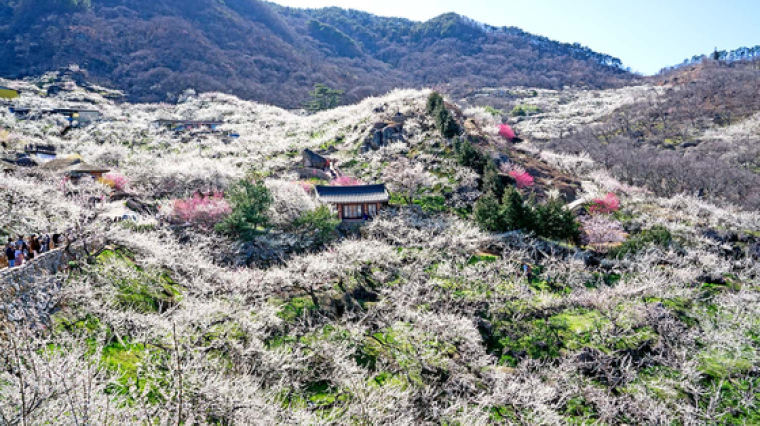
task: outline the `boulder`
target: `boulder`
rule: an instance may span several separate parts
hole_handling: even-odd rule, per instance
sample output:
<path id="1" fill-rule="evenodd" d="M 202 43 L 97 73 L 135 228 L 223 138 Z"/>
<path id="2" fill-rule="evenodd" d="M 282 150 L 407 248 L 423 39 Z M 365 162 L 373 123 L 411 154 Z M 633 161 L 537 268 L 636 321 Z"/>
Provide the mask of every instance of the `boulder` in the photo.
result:
<path id="1" fill-rule="evenodd" d="M 129 198 L 126 202 L 126 206 L 130 209 L 136 212 L 146 215 L 154 215 L 158 213 L 158 209 L 155 205 L 147 203 L 133 197 L 134 198 Z"/>

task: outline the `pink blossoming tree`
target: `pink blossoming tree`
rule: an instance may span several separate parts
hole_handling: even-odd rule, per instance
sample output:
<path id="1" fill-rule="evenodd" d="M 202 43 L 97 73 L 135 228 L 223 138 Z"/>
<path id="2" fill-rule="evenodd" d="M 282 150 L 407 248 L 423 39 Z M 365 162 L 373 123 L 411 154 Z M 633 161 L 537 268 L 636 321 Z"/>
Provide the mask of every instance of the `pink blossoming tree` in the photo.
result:
<path id="1" fill-rule="evenodd" d="M 229 204 L 224 198 L 223 192 L 215 192 L 207 195 L 198 193 L 194 194 L 191 198 L 175 200 L 173 206 L 173 212 L 179 219 L 199 226 L 205 229 L 210 229 L 217 223 L 230 214 L 232 210 Z"/>
<path id="2" fill-rule="evenodd" d="M 501 124 L 499 127 L 499 135 L 506 139 L 510 141 L 514 139 L 515 139 L 516 135 L 513 129 L 507 124 Z"/>
<path id="3" fill-rule="evenodd" d="M 101 182 L 106 185 L 114 189 L 119 191 L 123 191 L 126 187 L 129 181 L 125 176 L 119 173 L 107 173 L 101 178 Z"/>
<path id="4" fill-rule="evenodd" d="M 534 185 L 534 178 L 522 167 L 518 165 L 514 164 L 502 164 L 501 169 L 502 172 L 507 174 L 514 179 L 518 188 L 522 189 L 530 187 Z"/>
<path id="5" fill-rule="evenodd" d="M 362 185 L 361 181 L 353 177 L 349 176 L 341 176 L 334 179 L 330 182 L 330 185 L 335 186 L 343 186 Z"/>
<path id="6" fill-rule="evenodd" d="M 618 197 L 614 193 L 610 192 L 604 198 L 600 198 L 594 199 L 588 209 L 591 214 L 609 214 L 613 212 L 618 211 L 620 207 L 620 203 Z"/>

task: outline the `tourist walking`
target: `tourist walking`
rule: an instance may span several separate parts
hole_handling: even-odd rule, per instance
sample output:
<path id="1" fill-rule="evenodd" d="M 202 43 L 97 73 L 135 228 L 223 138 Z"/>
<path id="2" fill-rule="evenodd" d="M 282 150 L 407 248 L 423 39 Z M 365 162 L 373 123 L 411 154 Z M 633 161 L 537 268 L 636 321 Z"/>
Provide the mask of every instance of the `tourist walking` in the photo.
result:
<path id="1" fill-rule="evenodd" d="M 38 238 L 35 233 L 31 237 L 30 242 L 31 254 L 30 258 L 32 258 L 36 257 L 40 254 L 41 250 L 41 245 Z"/>
<path id="2" fill-rule="evenodd" d="M 13 241 L 9 238 L 8 242 L 5 248 L 5 254 L 8 261 L 9 267 L 9 268 L 13 268 L 15 265 L 15 247 Z"/>
<path id="3" fill-rule="evenodd" d="M 51 240 L 50 236 L 47 232 L 42 239 L 42 245 L 41 243 L 42 249 L 42 253 L 47 252 L 50 250 L 50 246 Z"/>
<path id="4" fill-rule="evenodd" d="M 18 235 L 18 238 L 16 242 L 16 249 L 21 249 L 23 252 L 24 250 L 28 251 L 28 247 L 25 240 L 24 241 L 23 235 Z"/>
<path id="5" fill-rule="evenodd" d="M 17 242 L 16 245 L 14 255 L 14 265 L 15 267 L 19 267 L 23 265 L 25 256 L 24 253 L 23 245 Z"/>

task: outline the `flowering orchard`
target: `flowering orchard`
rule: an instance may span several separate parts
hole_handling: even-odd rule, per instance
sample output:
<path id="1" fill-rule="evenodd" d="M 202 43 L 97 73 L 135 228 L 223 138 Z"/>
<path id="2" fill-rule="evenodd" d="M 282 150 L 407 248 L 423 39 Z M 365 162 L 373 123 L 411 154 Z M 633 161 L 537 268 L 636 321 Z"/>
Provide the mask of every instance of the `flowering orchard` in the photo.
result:
<path id="1" fill-rule="evenodd" d="M 0 126 L 20 141 L 54 144 L 62 155 L 78 154 L 89 163 L 108 166 L 129 177 L 128 191 L 148 209 L 158 204 L 192 227 L 164 221 L 111 223 L 102 212 L 125 203 L 108 201 L 108 187 L 85 180 L 61 184 L 60 175 L 30 169 L 6 174 L 0 186 L 0 229 L 4 235 L 65 228 L 88 244 L 88 255 L 65 275 L 36 271 L 29 279 L 54 283 L 55 294 L 46 294 L 42 286 L 3 303 L 0 345 L 0 418 L 19 424 L 151 423 L 374 424 L 755 424 L 758 404 L 757 382 L 760 261 L 753 255 L 760 226 L 760 214 L 721 207 L 684 195 L 663 199 L 641 190 L 625 192 L 624 207 L 605 196 L 583 220 L 588 245 L 619 242 L 624 229 L 631 235 L 615 256 L 525 231 L 484 232 L 467 212 L 482 195 L 483 172 L 462 165 L 425 110 L 429 92 L 405 90 L 305 117 L 214 92 L 190 97 L 175 105 L 114 103 L 85 88 L 51 97 L 38 96 L 35 81 L 0 82 L 22 88 L 25 103 L 39 109 L 87 99 L 110 120 L 60 135 L 58 119 L 20 120 L 0 109 Z M 293 152 L 328 145 L 344 171 L 367 183 L 386 180 L 393 191 L 439 203 L 439 209 L 391 206 L 360 228 L 319 240 L 324 246 L 304 244 L 302 235 L 322 237 L 334 220 L 298 182 Z M 211 228 L 230 214 L 227 198 L 240 180 L 268 190 L 267 229 L 253 229 L 251 240 L 242 242 Z M 584 182 L 576 197 L 588 201 L 621 185 L 588 157 L 536 152 L 536 158 L 546 159 Z M 230 144 L 217 134 L 179 135 L 149 126 L 150 121 L 163 118 L 224 119 L 226 128 L 242 135 Z M 355 150 L 370 135 L 371 123 L 387 120 L 389 111 L 405 114 L 405 140 L 366 153 Z M 578 105 L 581 94 L 539 91 L 535 101 L 547 122 L 568 121 L 562 95 Z M 533 213 L 544 228 L 558 228 L 569 210 L 555 200 Z M 524 220 L 530 204 L 509 187 L 510 220 Z M 599 91 L 603 109 L 611 109 L 640 90 Z M 26 304 L 43 307 L 45 328 L 33 328 L 20 313 Z M 493 119 L 478 112 L 471 116 L 489 138 L 499 139 Z M 525 128 L 544 129 L 534 117 L 526 117 Z M 519 170 L 489 170 L 497 177 Z M 522 187 L 542 185 L 527 176 Z M 596 108 L 589 97 L 585 112 Z"/>

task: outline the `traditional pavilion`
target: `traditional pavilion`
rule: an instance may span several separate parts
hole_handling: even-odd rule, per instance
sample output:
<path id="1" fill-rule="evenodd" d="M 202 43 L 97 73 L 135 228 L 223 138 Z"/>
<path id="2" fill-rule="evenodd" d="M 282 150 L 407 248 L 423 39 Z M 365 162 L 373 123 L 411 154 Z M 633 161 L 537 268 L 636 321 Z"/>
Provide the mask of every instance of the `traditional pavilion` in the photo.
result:
<path id="1" fill-rule="evenodd" d="M 337 209 L 339 218 L 344 222 L 361 222 L 372 219 L 378 212 L 382 208 L 388 204 L 389 199 L 389 195 L 384 184 L 377 184 L 373 185 L 333 186 L 318 185 L 315 187 L 318 200 L 325 203 L 335 205 Z"/>

